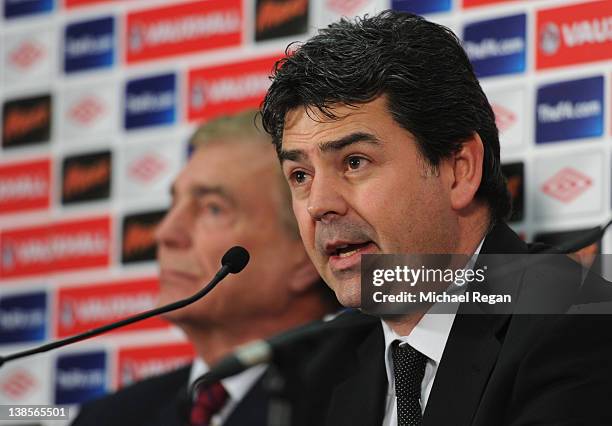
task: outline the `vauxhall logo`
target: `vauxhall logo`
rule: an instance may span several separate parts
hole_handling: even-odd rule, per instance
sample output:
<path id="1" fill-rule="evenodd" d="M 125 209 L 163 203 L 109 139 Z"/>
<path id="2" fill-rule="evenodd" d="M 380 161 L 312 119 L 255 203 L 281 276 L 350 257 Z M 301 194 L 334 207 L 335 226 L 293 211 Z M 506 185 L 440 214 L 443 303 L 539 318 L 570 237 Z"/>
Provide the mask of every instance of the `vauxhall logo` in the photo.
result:
<path id="1" fill-rule="evenodd" d="M 554 55 L 559 49 L 562 41 L 565 46 L 570 48 L 579 47 L 590 44 L 601 44 L 612 40 L 612 16 L 608 16 L 590 20 L 575 21 L 570 24 L 561 24 L 560 29 L 557 24 L 550 22 L 545 25 L 540 37 L 540 48 L 545 55 Z"/>
<path id="2" fill-rule="evenodd" d="M 560 36 L 559 29 L 557 25 L 553 23 L 548 23 L 544 28 L 540 36 L 540 48 L 544 53 L 548 55 L 552 55 L 556 53 L 559 48 L 560 40 Z"/>

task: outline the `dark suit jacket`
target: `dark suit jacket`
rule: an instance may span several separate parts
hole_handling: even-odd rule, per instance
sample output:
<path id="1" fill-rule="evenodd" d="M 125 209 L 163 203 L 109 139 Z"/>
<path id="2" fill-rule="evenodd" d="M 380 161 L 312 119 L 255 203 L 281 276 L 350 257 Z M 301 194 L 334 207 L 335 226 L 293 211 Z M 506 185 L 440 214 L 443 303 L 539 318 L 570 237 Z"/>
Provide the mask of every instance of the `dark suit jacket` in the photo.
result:
<path id="1" fill-rule="evenodd" d="M 470 425 L 482 426 L 513 425 L 612 425 L 612 315 L 515 315 L 491 312 L 489 306 L 467 305 L 462 304 L 452 327 L 425 410 L 423 426 Z M 384 339 L 382 329 L 379 323 L 368 328 L 339 336 L 300 368 L 308 390 L 304 403 L 317 413 L 305 424 L 336 426 L 378 426 L 382 424 L 387 386 L 384 357 Z M 542 271 L 546 278 L 540 290 L 543 294 L 570 295 L 552 299 L 551 312 L 565 312 L 567 307 L 562 305 L 576 297 L 575 278 L 580 275 L 580 268 L 570 260 Z M 505 224 L 496 226 L 485 239 L 481 253 L 527 253 L 527 246 Z M 520 285 L 526 278 L 519 273 L 509 275 L 510 285 Z M 516 288 L 522 292 L 530 292 L 530 288 Z M 323 398 L 312 397 L 319 392 Z"/>
<path id="2" fill-rule="evenodd" d="M 490 311 L 491 306 L 460 305 L 428 400 L 423 422 L 424 426 L 573 425 L 612 425 L 612 316 L 514 315 Z M 341 317 L 352 328 L 338 329 L 289 345 L 278 351 L 274 364 L 249 394 L 249 410 L 238 406 L 226 425 L 267 425 L 266 414 L 273 397 L 275 410 L 269 424 L 299 426 L 378 426 L 382 424 L 387 386 L 384 358 L 384 339 L 379 319 L 356 312 L 348 312 Z M 185 369 L 156 379 L 152 379 L 123 390 L 115 395 L 85 407 L 75 425 L 176 425 L 184 402 L 188 371 Z M 546 286 L 538 287 L 540 292 L 570 296 L 552 299 L 551 312 L 566 312 L 565 300 L 575 300 L 575 278 L 581 270 L 569 261 L 544 270 Z M 495 227 L 485 239 L 481 253 L 527 253 L 528 248 L 505 224 Z M 507 284 L 511 286 L 526 280 L 522 274 L 508 274 Z M 273 392 L 263 383 L 274 383 L 277 389 Z M 278 377 L 283 377 L 284 386 L 278 386 Z M 520 288 L 522 294 L 529 293 L 530 288 Z M 290 420 L 280 421 L 285 414 Z"/>
<path id="3" fill-rule="evenodd" d="M 190 404 L 187 393 L 187 386 L 189 378 L 190 366 L 186 366 L 175 371 L 144 380 L 106 397 L 85 404 L 72 425 L 77 426 L 182 426 L 186 425 Z M 223 425 L 228 426 L 238 426 L 242 425 L 267 426 L 267 413 L 270 396 L 264 388 L 265 372 L 263 377 L 257 382 L 235 408 Z"/>

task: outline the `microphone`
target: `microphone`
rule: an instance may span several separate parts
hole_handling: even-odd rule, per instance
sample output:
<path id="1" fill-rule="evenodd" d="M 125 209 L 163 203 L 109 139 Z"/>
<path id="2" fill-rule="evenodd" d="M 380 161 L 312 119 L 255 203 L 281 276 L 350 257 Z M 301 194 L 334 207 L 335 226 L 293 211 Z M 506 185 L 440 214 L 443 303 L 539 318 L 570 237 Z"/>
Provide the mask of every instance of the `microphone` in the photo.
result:
<path id="1" fill-rule="evenodd" d="M 234 246 L 227 251 L 223 256 L 221 260 L 222 267 L 227 267 L 229 273 L 235 274 L 241 272 L 248 263 L 250 259 L 249 252 L 244 248 L 240 246 Z"/>
<path id="2" fill-rule="evenodd" d="M 541 249 L 538 247 L 533 249 L 531 253 L 559 254 L 566 254 L 575 252 L 597 242 L 602 238 L 606 231 L 612 224 L 612 219 L 602 226 L 598 226 L 586 231 L 581 235 L 578 238 L 557 246 L 548 248 L 544 247 Z"/>
<path id="3" fill-rule="evenodd" d="M 222 258 L 221 262 L 222 266 L 207 286 L 190 297 L 156 308 L 132 316 L 82 333 L 49 343 L 30 349 L 4 356 L 0 356 L 0 367 L 7 362 L 39 353 L 45 352 L 93 337 L 106 332 L 164 313 L 179 309 L 195 302 L 203 297 L 207 294 L 223 279 L 230 273 L 235 274 L 243 270 L 250 258 L 248 251 L 244 248 L 239 246 L 234 246 L 227 251 Z"/>
<path id="4" fill-rule="evenodd" d="M 196 380 L 191 387 L 191 396 L 201 386 L 210 384 L 240 373 L 248 368 L 273 361 L 278 352 L 290 345 L 320 336 L 325 333 L 350 328 L 369 325 L 379 322 L 378 318 L 363 314 L 355 315 L 356 310 L 350 310 L 329 321 L 319 320 L 294 328 L 266 339 L 255 340 L 239 347 L 232 353 L 222 359 L 208 372 Z"/>

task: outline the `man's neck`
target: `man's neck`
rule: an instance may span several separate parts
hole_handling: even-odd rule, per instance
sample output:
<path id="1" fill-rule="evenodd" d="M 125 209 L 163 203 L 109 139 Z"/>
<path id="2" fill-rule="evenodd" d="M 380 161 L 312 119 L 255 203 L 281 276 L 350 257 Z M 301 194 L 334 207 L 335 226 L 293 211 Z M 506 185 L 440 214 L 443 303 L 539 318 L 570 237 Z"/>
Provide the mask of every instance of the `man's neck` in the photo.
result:
<path id="1" fill-rule="evenodd" d="M 464 223 L 462 237 L 458 238 L 459 243 L 453 251 L 454 253 L 472 256 L 476 251 L 485 237 L 489 230 L 489 215 L 487 210 L 486 215 L 477 219 L 473 218 L 468 222 Z M 427 312 L 421 311 L 404 315 L 385 316 L 381 317 L 399 336 L 408 336 Z"/>
<path id="2" fill-rule="evenodd" d="M 222 325 L 217 324 L 191 327 L 184 325 L 180 326 L 190 341 L 194 346 L 196 353 L 210 366 L 214 365 L 224 357 L 235 351 L 237 347 L 258 339 L 269 337 L 280 332 L 278 325 L 273 325 L 259 321 L 255 321 L 244 324 L 242 326 Z"/>
<path id="3" fill-rule="evenodd" d="M 405 315 L 383 316 L 382 319 L 388 324 L 390 328 L 394 331 L 400 336 L 408 336 L 423 317 L 426 312 L 419 312 Z"/>
<path id="4" fill-rule="evenodd" d="M 294 306 L 295 310 L 288 310 L 287 315 L 246 320 L 220 324 L 177 324 L 183 331 L 194 346 L 196 353 L 210 366 L 214 365 L 224 357 L 235 351 L 237 347 L 255 340 L 268 338 L 274 335 L 309 322 L 322 318 L 326 313 L 321 303 L 308 305 Z"/>

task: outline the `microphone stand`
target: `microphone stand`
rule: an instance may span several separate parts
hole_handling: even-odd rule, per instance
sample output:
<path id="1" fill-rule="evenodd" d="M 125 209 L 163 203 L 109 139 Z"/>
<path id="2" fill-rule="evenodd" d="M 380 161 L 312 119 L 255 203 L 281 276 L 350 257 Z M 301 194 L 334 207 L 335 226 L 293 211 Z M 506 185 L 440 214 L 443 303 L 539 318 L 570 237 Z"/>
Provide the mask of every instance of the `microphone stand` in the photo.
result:
<path id="1" fill-rule="evenodd" d="M 287 387 L 287 378 L 283 376 L 275 365 L 271 364 L 269 367 L 263 382 L 263 386 L 269 397 L 267 412 L 267 426 L 291 426 L 292 422 L 292 403 L 287 397 L 288 388 Z"/>

